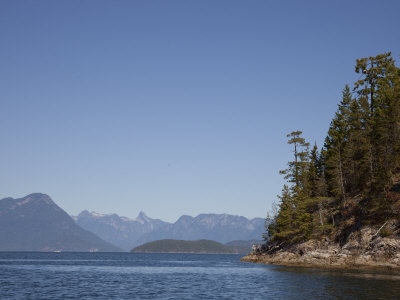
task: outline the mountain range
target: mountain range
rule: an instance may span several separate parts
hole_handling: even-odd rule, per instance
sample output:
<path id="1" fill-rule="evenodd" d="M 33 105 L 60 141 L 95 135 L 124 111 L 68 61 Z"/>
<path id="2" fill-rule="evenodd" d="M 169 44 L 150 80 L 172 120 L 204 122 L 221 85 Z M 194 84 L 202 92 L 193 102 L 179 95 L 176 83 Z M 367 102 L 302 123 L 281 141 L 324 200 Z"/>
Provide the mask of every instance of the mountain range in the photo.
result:
<path id="1" fill-rule="evenodd" d="M 75 217 L 70 216 L 47 195 L 39 193 L 35 193 L 18 199 L 6 198 L 0 200 L 0 251 L 102 251 L 111 252 L 124 250 L 129 251 L 133 248 L 151 241 L 167 239 L 184 240 L 192 241 L 205 239 L 225 243 L 237 240 L 246 240 L 245 247 L 249 247 L 251 240 L 260 240 L 264 229 L 264 219 L 256 218 L 249 220 L 244 217 L 225 214 L 201 214 L 195 217 L 187 216 L 182 216 L 174 223 L 165 222 L 161 220 L 149 218 L 144 212 L 140 212 L 136 220 L 114 214 L 101 214 L 85 210 Z"/>
<path id="2" fill-rule="evenodd" d="M 155 219 L 150 218 L 142 211 L 135 220 L 113 214 L 106 215 L 93 212 L 84 211 L 74 218 L 78 225 L 85 229 L 94 233 L 103 239 L 123 249 L 128 251 L 135 247 L 152 241 L 166 239 L 189 240 L 198 240 L 205 239 L 225 243 L 236 240 L 260 240 L 265 229 L 265 220 L 261 218 L 255 218 L 250 220 L 244 217 L 225 214 L 201 214 L 195 217 L 183 215 L 174 223 L 170 223 Z"/>
<path id="3" fill-rule="evenodd" d="M 116 214 L 101 214 L 84 210 L 77 217 L 73 217 L 78 225 L 87 230 L 94 233 L 101 238 L 127 251 L 131 250 L 134 246 L 139 245 L 137 241 L 144 235 L 159 229 L 170 224 L 157 219 L 152 219 L 146 216 L 144 212 L 140 212 L 136 219 L 132 219 L 125 217 L 119 216 Z"/>
<path id="4" fill-rule="evenodd" d="M 35 193 L 19 199 L 7 198 L 0 200 L 0 251 L 81 251 L 86 252 L 93 251 L 106 251 L 108 252 L 121 251 L 121 249 L 101 239 L 94 234 L 81 228 L 74 221 L 67 213 L 54 203 L 50 197 L 44 194 Z"/>

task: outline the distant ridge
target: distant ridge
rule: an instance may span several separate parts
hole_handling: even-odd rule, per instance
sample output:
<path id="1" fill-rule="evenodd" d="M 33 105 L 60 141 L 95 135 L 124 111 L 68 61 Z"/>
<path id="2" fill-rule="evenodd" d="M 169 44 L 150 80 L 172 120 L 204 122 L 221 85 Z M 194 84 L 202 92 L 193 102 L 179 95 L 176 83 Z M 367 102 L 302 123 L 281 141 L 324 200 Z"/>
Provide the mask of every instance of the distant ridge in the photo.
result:
<path id="1" fill-rule="evenodd" d="M 238 254 L 235 250 L 227 246 L 217 242 L 209 240 L 205 240 L 189 241 L 181 240 L 165 239 L 147 243 L 131 250 L 131 252 L 159 253 L 193 253 L 216 254 Z"/>
<path id="2" fill-rule="evenodd" d="M 75 218 L 77 224 L 83 228 L 97 235 L 103 239 L 129 252 L 134 246 L 138 245 L 137 240 L 145 234 L 171 224 L 157 219 L 150 219 L 145 213 L 141 211 L 135 220 L 115 214 L 101 214 L 84 210 Z"/>
<path id="3" fill-rule="evenodd" d="M 103 251 L 108 252 L 121 251 L 121 249 L 102 240 L 94 234 L 79 227 L 67 213 L 54 203 L 48 195 L 39 193 L 34 193 L 25 197 L 17 199 L 7 198 L 0 200 L 0 251 L 80 251 L 84 252 L 93 251 Z"/>
<path id="4" fill-rule="evenodd" d="M 242 216 L 237 216 L 226 214 L 201 214 L 195 217 L 183 215 L 175 223 L 164 226 L 143 235 L 136 243 L 142 244 L 151 241 L 165 239 L 190 240 L 201 240 L 199 239 L 213 240 L 221 243 L 225 243 L 236 240 L 260 240 L 265 230 L 265 220 L 262 218 L 255 218 L 250 220 Z"/>
<path id="5" fill-rule="evenodd" d="M 201 240 L 199 239 L 213 240 L 222 243 L 226 243 L 235 240 L 260 240 L 265 230 L 265 220 L 261 218 L 255 218 L 250 220 L 244 217 L 225 214 L 201 214 L 195 217 L 183 215 L 174 223 L 170 223 L 148 217 L 144 212 L 140 212 L 136 219 L 118 216 L 117 214 L 101 214 L 85 210 L 78 215 L 75 219 L 78 225 L 85 229 L 94 233 L 103 239 L 127 251 L 129 251 L 136 246 L 144 244 L 151 241 L 166 239 L 185 240 Z"/>

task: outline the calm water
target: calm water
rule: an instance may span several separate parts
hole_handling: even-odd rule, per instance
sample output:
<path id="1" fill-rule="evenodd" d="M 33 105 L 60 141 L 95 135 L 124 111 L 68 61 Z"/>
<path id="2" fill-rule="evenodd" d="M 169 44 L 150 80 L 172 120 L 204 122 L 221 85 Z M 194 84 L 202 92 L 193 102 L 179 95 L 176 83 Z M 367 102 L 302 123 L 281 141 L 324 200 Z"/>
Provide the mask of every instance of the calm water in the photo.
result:
<path id="1" fill-rule="evenodd" d="M 390 274 L 371 274 L 363 272 L 332 272 L 314 269 L 268 266 L 239 262 L 239 255 L 156 254 L 120 253 L 36 253 L 0 252 L 0 299 L 164 299 L 333 299 L 400 299 L 400 275 Z"/>

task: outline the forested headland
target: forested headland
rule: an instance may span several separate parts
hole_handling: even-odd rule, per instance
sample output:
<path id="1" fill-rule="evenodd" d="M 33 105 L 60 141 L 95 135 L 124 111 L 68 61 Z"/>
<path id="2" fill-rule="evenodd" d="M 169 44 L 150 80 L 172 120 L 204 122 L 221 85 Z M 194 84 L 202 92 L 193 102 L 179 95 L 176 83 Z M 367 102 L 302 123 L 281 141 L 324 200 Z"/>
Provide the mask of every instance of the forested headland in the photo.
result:
<path id="1" fill-rule="evenodd" d="M 320 247 L 323 240 L 326 247 L 336 245 L 332 253 L 338 253 L 344 245 L 348 246 L 349 242 L 357 243 L 359 252 L 371 250 L 371 243 L 379 238 L 389 238 L 400 241 L 400 80 L 400 70 L 389 52 L 372 57 L 363 58 L 356 60 L 355 71 L 360 76 L 353 86 L 345 85 L 340 102 L 332 120 L 322 148 L 318 149 L 316 145 L 311 145 L 302 137 L 302 131 L 294 131 L 287 135 L 288 141 L 293 150 L 292 160 L 288 162 L 287 168 L 280 172 L 288 182 L 283 187 L 275 213 L 267 216 L 265 242 L 259 253 L 271 254 L 285 250 L 299 256 L 303 256 L 305 249 L 299 249 L 298 245 L 310 245 L 312 240 L 314 246 L 308 248 L 315 250 Z M 394 255 L 400 255 L 397 243 L 394 250 Z M 368 239 L 364 237 L 368 230 Z"/>

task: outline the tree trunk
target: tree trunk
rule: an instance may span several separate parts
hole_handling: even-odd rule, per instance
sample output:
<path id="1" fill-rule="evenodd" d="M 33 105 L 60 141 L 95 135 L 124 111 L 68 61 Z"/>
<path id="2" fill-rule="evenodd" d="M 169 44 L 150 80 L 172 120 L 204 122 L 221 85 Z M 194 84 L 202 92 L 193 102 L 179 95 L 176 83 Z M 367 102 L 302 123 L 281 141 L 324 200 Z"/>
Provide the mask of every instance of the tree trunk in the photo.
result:
<path id="1" fill-rule="evenodd" d="M 323 223 L 322 214 L 321 207 L 322 209 L 322 204 L 320 201 L 319 206 L 319 212 L 320 222 L 321 226 L 325 225 Z"/>
<path id="2" fill-rule="evenodd" d="M 300 187 L 299 186 L 298 169 L 298 161 L 297 148 L 297 144 L 295 141 L 294 145 L 295 151 L 294 150 L 295 160 L 295 174 L 296 188 Z"/>

